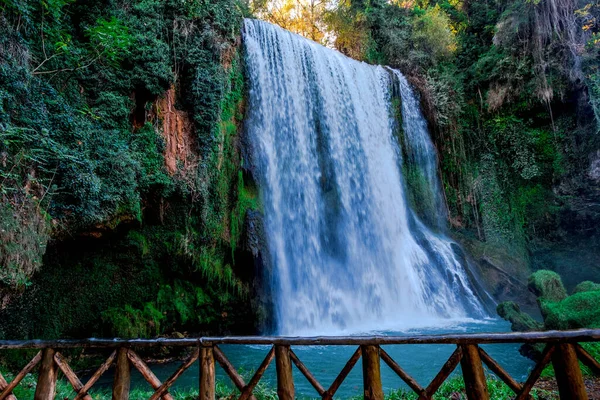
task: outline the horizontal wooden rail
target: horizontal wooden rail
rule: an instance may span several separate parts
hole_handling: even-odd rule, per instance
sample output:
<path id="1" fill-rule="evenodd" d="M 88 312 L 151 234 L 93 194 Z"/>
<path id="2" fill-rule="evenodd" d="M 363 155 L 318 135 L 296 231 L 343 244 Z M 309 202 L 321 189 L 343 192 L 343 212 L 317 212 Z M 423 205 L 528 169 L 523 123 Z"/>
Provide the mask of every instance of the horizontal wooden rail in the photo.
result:
<path id="1" fill-rule="evenodd" d="M 173 398 L 169 390 L 186 369 L 198 361 L 200 371 L 198 383 L 200 400 L 215 400 L 215 366 L 220 365 L 232 380 L 239 393 L 238 400 L 255 400 L 253 392 L 270 363 L 275 359 L 278 397 L 283 400 L 295 399 L 295 390 L 292 371 L 294 364 L 324 400 L 331 400 L 342 383 L 361 358 L 365 400 L 383 400 L 380 366 L 382 360 L 423 400 L 431 399 L 442 384 L 460 364 L 468 400 L 489 400 L 484 365 L 515 392 L 516 399 L 531 399 L 530 393 L 545 366 L 551 364 L 554 369 L 561 399 L 582 400 L 587 398 L 579 360 L 596 372 L 600 374 L 600 363 L 581 347 L 578 343 L 600 341 L 600 330 L 581 330 L 515 333 L 493 333 L 403 336 L 269 337 L 211 337 L 176 339 L 140 339 L 132 340 L 110 339 L 0 341 L 0 349 L 40 349 L 39 353 L 9 383 L 0 373 L 0 399 L 17 400 L 12 392 L 25 376 L 39 364 L 35 400 L 48 400 L 54 397 L 58 371 L 62 371 L 75 392 L 75 400 L 90 399 L 89 391 L 105 371 L 115 366 L 112 400 L 129 399 L 131 368 L 137 369 L 148 382 L 154 391 L 150 398 L 154 400 L 168 400 Z M 428 385 L 422 387 L 380 346 L 406 344 L 448 344 L 456 346 L 453 353 Z M 327 390 L 300 360 L 290 346 L 314 346 L 355 346 L 356 350 Z M 540 359 L 524 382 L 516 382 L 490 355 L 480 348 L 480 344 L 497 344 L 501 343 L 545 343 L 545 349 Z M 190 347 L 189 356 L 169 378 L 161 382 L 133 348 L 154 346 Z M 94 348 L 113 349 L 112 353 L 85 384 L 68 365 L 68 361 L 58 350 L 70 348 Z M 224 344 L 237 345 L 266 345 L 271 347 L 247 384 L 219 346 Z"/>
<path id="2" fill-rule="evenodd" d="M 487 333 L 405 336 L 342 336 L 302 337 L 256 336 L 207 337 L 176 339 L 165 338 L 149 339 L 95 339 L 97 338 L 66 340 L 0 340 L 0 350 L 9 349 L 35 349 L 52 348 L 56 349 L 75 348 L 107 348 L 130 347 L 188 347 L 198 345 L 244 344 L 255 345 L 284 345 L 293 346 L 328 345 L 386 345 L 409 344 L 454 344 L 458 345 L 475 344 L 524 343 L 572 343 L 600 341 L 600 329 L 581 329 L 579 330 L 530 332 Z"/>

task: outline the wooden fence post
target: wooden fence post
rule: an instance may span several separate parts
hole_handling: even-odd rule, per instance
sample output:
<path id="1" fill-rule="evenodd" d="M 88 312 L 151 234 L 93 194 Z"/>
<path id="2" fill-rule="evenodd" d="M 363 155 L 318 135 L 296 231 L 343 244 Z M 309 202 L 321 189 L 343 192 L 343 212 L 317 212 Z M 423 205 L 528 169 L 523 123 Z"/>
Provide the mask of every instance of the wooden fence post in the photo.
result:
<path id="1" fill-rule="evenodd" d="M 129 361 L 127 354 L 128 350 L 127 348 L 122 347 L 118 349 L 117 354 L 115 374 L 114 378 L 112 396 L 112 400 L 129 400 L 131 367 Z"/>
<path id="2" fill-rule="evenodd" d="M 558 343 L 552 356 L 552 361 L 561 399 L 576 400 L 587 400 L 588 398 L 577 356 L 575 345 L 571 343 Z"/>
<path id="3" fill-rule="evenodd" d="M 295 391 L 292 372 L 292 367 L 290 355 L 290 346 L 286 345 L 276 345 L 275 348 L 276 365 L 277 377 L 277 388 L 278 398 L 281 400 L 295 400 Z"/>
<path id="4" fill-rule="evenodd" d="M 375 345 L 361 345 L 362 357 L 363 374 L 364 392 L 364 400 L 384 400 L 380 370 L 380 366 L 379 347 Z"/>
<path id="5" fill-rule="evenodd" d="M 215 363 L 212 346 L 200 346 L 199 366 L 200 366 L 199 400 L 215 400 L 215 392 L 216 388 L 215 375 Z"/>
<path id="6" fill-rule="evenodd" d="M 58 371 L 58 367 L 54 360 L 55 350 L 50 348 L 47 348 L 42 351 L 42 356 L 38 380 L 34 397 L 34 400 L 53 400 L 55 396 L 56 384 Z"/>
<path id="7" fill-rule="evenodd" d="M 489 398 L 488 390 L 484 371 L 478 347 L 476 344 L 468 344 L 463 346 L 463 356 L 461 360 L 461 365 L 467 397 L 470 400 L 488 400 Z"/>

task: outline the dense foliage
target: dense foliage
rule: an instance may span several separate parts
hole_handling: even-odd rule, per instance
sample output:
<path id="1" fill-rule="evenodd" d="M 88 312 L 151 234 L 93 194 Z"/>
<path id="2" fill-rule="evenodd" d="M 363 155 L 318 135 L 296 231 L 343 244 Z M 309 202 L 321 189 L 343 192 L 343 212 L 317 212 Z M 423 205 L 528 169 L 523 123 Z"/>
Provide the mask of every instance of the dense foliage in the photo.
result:
<path id="1" fill-rule="evenodd" d="M 0 316 L 0 336 L 24 338 L 102 335 L 151 336 L 182 330 L 203 331 L 252 330 L 253 318 L 247 303 L 247 278 L 253 274 L 234 265 L 246 209 L 258 206 L 250 184 L 244 185 L 237 142 L 244 101 L 243 65 L 238 46 L 243 9 L 235 0 L 205 1 L 144 0 L 135 2 L 71 0 L 3 0 L 0 4 Z"/>

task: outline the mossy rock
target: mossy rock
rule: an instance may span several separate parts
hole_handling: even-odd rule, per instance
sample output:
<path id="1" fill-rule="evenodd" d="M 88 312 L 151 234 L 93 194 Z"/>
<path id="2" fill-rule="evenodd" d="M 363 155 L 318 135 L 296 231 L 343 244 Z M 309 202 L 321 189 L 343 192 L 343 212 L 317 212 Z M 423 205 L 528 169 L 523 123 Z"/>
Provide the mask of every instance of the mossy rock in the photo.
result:
<path id="1" fill-rule="evenodd" d="M 554 303 L 548 302 L 545 303 L 545 328 L 549 330 L 560 330 L 586 328 L 600 328 L 600 307 L 597 306 L 600 304 L 600 291 L 588 291 L 576 293 L 570 296 L 563 301 Z"/>
<path id="2" fill-rule="evenodd" d="M 536 331 L 543 330 L 544 325 L 534 319 L 529 315 L 521 311 L 519 305 L 512 301 L 507 301 L 499 304 L 497 307 L 497 312 L 500 317 L 512 323 L 511 327 L 512 331 L 522 332 L 529 331 Z"/>
<path id="3" fill-rule="evenodd" d="M 590 281 L 584 281 L 580 283 L 573 289 L 573 294 L 575 294 L 583 292 L 600 291 L 600 284 Z"/>
<path id="4" fill-rule="evenodd" d="M 600 302 L 600 284 L 589 281 L 582 282 L 576 287 L 571 296 L 567 296 L 566 291 L 559 276 L 552 271 L 540 270 L 530 276 L 528 284 L 529 289 L 538 296 L 537 300 L 544 319 L 544 323 L 538 322 L 527 314 L 522 312 L 517 304 L 511 301 L 505 302 L 498 305 L 497 310 L 498 315 L 512 324 L 510 328 L 514 331 L 553 330 L 563 330 L 587 328 L 600 328 L 600 307 L 596 307 Z M 542 346 L 523 345 L 520 350 L 523 355 L 535 359 L 539 359 L 542 350 Z"/>
<path id="5" fill-rule="evenodd" d="M 544 302 L 558 302 L 567 298 L 567 293 L 559 275 L 553 271 L 543 270 L 538 270 L 529 277 L 528 283 L 528 287 L 538 298 L 539 303 L 541 299 Z"/>

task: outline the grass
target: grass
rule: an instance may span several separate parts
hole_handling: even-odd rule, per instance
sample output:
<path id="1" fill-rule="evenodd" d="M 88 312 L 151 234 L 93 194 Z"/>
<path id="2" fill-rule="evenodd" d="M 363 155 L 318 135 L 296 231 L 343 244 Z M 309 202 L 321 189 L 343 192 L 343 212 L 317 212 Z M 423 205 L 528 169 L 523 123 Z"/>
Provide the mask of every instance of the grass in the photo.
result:
<path id="1" fill-rule="evenodd" d="M 464 382 L 461 376 L 455 376 L 444 382 L 432 399 L 438 400 L 453 399 L 466 399 Z M 487 382 L 490 396 L 490 400 L 501 400 L 513 398 L 514 394 L 502 381 L 489 376 Z M 36 376 L 29 373 L 14 391 L 16 398 L 34 398 Z M 239 396 L 239 392 L 219 380 L 216 385 L 217 399 L 226 400 L 233 400 Z M 254 391 L 257 400 L 277 400 L 276 390 L 260 382 Z M 58 379 L 55 399 L 73 398 L 75 393 L 69 383 L 64 379 Z M 417 395 L 404 389 L 400 389 L 386 394 L 386 400 L 414 400 L 419 399 Z M 170 391 L 175 400 L 196 400 L 198 395 L 198 389 L 188 389 L 180 390 L 174 389 Z M 152 395 L 153 390 L 136 388 L 130 392 L 130 400 L 146 400 Z M 558 394 L 538 389 L 533 389 L 532 394 L 533 399 L 540 400 L 551 400 L 558 399 Z M 94 400 L 103 400 L 112 398 L 110 389 L 92 389 L 90 394 Z M 355 396 L 349 400 L 361 400 L 363 396 Z M 13 376 L 7 376 L 7 380 L 11 380 Z M 308 397 L 300 397 L 304 400 L 308 400 Z"/>
<path id="2" fill-rule="evenodd" d="M 15 389 L 12 393 L 19 399 L 33 399 L 36 386 L 37 378 L 34 374 L 28 374 Z M 70 398 L 71 399 L 76 395 L 70 384 L 66 379 L 62 378 L 57 381 L 55 399 L 58 400 Z M 216 385 L 216 393 L 218 399 L 233 399 L 239 397 L 239 392 L 222 382 L 218 381 Z M 260 382 L 254 392 L 257 400 L 277 400 L 276 390 L 269 388 Z M 197 400 L 198 394 L 198 389 L 187 389 L 179 390 L 175 388 L 169 391 L 175 400 Z M 131 390 L 129 400 L 147 400 L 154 392 L 149 388 L 135 388 Z M 93 400 L 109 400 L 112 396 L 111 389 L 105 388 L 92 388 L 89 393 Z M 6 378 L 9 382 L 13 379 L 13 375 L 7 374 Z"/>

